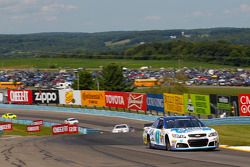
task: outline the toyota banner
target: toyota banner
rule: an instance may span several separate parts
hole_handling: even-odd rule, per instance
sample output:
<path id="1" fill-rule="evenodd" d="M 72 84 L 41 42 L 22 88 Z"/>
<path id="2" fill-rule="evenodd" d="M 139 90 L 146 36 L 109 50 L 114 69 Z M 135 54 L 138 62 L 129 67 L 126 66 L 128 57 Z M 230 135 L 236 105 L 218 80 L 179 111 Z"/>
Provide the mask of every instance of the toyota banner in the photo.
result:
<path id="1" fill-rule="evenodd" d="M 33 90 L 32 93 L 33 99 L 33 103 L 37 104 L 41 103 L 39 104 L 58 104 L 59 102 L 59 95 L 58 90 Z"/>
<path id="2" fill-rule="evenodd" d="M 128 102 L 128 93 L 126 92 L 114 92 L 108 91 L 106 92 L 105 93 L 105 99 L 106 105 L 107 107 L 120 108 L 127 108 Z"/>

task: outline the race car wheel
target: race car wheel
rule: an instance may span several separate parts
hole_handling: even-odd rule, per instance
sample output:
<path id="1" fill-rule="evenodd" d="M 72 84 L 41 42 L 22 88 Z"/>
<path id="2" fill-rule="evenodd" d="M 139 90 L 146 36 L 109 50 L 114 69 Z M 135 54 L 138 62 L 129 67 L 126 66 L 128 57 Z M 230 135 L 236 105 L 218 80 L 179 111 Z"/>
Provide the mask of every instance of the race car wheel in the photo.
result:
<path id="1" fill-rule="evenodd" d="M 147 148 L 152 149 L 151 140 L 150 142 L 150 138 L 151 137 L 147 136 Z"/>
<path id="2" fill-rule="evenodd" d="M 168 136 L 165 136 L 165 141 L 166 147 L 166 151 L 169 151 L 170 149 L 170 144 Z"/>

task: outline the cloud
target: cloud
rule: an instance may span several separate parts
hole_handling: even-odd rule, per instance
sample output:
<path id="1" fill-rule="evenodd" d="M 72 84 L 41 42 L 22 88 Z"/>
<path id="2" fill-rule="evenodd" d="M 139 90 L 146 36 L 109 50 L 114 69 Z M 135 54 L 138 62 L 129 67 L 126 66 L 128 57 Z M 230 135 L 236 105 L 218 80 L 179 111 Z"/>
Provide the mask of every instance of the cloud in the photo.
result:
<path id="1" fill-rule="evenodd" d="M 210 17 L 214 15 L 210 12 L 204 11 L 194 11 L 192 14 L 192 16 L 197 17 Z"/>
<path id="2" fill-rule="evenodd" d="M 76 8 L 78 7 L 68 3 L 67 4 L 58 0 L 0 0 L 0 18 L 2 17 L 6 19 L 10 19 L 16 21 L 34 20 L 34 21 L 38 20 L 53 21 L 57 20 L 60 16 L 61 11 L 62 12 L 68 12 L 78 9 Z"/>
<path id="3" fill-rule="evenodd" d="M 144 20 L 149 21 L 157 21 L 161 20 L 161 17 L 159 16 L 148 16 L 144 17 Z"/>
<path id="4" fill-rule="evenodd" d="M 77 7 L 73 5 L 58 4 L 54 3 L 56 4 L 49 4 L 41 7 L 41 12 L 50 12 L 65 11 L 69 11 L 77 9 Z"/>
<path id="5" fill-rule="evenodd" d="M 240 11 L 244 13 L 250 13 L 250 5 L 246 4 L 241 4 L 240 7 Z"/>

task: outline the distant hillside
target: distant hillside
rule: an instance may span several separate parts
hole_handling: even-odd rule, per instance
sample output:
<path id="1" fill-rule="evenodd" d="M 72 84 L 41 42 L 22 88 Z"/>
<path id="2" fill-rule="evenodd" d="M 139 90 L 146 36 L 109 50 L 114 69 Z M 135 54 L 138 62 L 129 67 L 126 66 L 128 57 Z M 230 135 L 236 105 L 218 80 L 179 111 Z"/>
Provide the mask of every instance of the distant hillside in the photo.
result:
<path id="1" fill-rule="evenodd" d="M 128 48 L 132 48 L 144 44 L 159 42 L 166 42 L 175 40 L 196 41 L 194 42 L 207 41 L 215 41 L 222 40 L 234 44 L 250 45 L 250 28 L 213 28 L 211 29 L 175 30 L 163 30 L 141 31 L 125 31 L 111 32 L 89 33 L 40 33 L 36 34 L 14 35 L 0 35 L 0 57 L 25 57 L 29 56 L 36 57 L 60 56 L 64 57 L 71 56 L 81 57 L 93 55 L 118 55 L 124 53 Z"/>

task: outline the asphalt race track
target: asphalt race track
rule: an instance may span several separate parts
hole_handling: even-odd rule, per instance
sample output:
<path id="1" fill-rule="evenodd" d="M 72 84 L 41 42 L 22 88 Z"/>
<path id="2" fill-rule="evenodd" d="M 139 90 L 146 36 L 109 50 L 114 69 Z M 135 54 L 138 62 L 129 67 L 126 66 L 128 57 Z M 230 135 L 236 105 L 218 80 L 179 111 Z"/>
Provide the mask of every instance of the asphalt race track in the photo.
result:
<path id="1" fill-rule="evenodd" d="M 106 167 L 144 167 L 169 166 L 178 167 L 183 166 L 192 167 L 209 166 L 213 167 L 222 166 L 244 166 L 248 167 L 250 163 L 250 153 L 221 149 L 214 151 L 192 151 L 170 152 L 162 150 L 148 149 L 142 145 L 142 129 L 145 122 L 111 117 L 113 118 L 70 113 L 47 112 L 39 111 L 16 111 L 4 109 L 0 109 L 0 114 L 11 111 L 17 114 L 18 118 L 33 119 L 41 119 L 56 122 L 61 122 L 68 117 L 74 117 L 79 119 L 81 127 L 82 126 L 93 128 L 97 128 L 103 131 L 102 133 L 83 135 L 61 135 L 45 137 L 0 137 L 0 167 L 7 167 L 85 167 L 99 166 Z M 127 123 L 137 130 L 134 132 L 123 134 L 112 134 L 110 131 L 114 125 L 121 123 Z"/>

